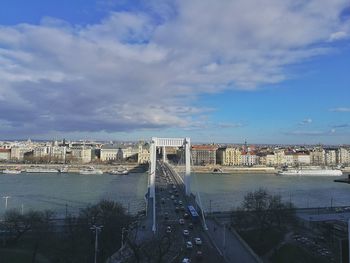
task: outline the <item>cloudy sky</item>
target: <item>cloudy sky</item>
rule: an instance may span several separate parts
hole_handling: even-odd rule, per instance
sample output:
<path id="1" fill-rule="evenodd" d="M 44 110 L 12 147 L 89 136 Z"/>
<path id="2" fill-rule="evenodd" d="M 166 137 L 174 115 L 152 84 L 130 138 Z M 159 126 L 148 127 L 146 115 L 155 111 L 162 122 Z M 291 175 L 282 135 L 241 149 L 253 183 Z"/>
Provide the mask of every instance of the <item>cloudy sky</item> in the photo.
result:
<path id="1" fill-rule="evenodd" d="M 190 136 L 194 141 L 213 142 L 288 143 L 350 143 L 350 4 L 348 0 L 223 0 L 219 1 L 205 0 L 39 0 L 2 0 L 0 4 L 0 139 L 32 138 L 37 139 L 66 138 L 131 140 L 159 136 Z"/>

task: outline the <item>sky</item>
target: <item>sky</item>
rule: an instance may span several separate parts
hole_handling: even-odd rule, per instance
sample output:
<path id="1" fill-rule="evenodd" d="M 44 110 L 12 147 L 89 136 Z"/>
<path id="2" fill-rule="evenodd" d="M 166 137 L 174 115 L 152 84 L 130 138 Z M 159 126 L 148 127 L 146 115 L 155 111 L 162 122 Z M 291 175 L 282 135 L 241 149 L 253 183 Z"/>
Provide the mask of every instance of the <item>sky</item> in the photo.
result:
<path id="1" fill-rule="evenodd" d="M 350 2 L 346 0 L 224 0 L 220 1 L 200 0 L 74 0 L 2 0 L 0 4 L 0 140 L 29 138 L 36 139 L 63 139 L 133 140 L 148 139 L 153 136 L 166 137 L 189 137 L 196 142 L 259 143 L 296 144 L 350 144 Z"/>

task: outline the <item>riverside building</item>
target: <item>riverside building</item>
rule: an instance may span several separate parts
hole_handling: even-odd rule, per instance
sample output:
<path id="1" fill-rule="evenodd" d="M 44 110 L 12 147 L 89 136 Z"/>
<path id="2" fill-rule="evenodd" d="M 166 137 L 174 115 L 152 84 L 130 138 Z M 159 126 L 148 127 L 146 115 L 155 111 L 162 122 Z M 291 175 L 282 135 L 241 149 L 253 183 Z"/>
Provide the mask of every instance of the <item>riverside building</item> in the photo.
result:
<path id="1" fill-rule="evenodd" d="M 216 152 L 218 148 L 217 146 L 211 145 L 193 145 L 192 148 L 192 153 L 191 151 L 193 163 L 195 165 L 208 165 L 206 164 L 215 165 L 216 163 Z"/>
<path id="2" fill-rule="evenodd" d="M 217 160 L 217 164 L 225 165 L 226 166 L 237 166 L 241 165 L 242 161 L 241 153 L 240 149 L 231 147 L 219 147 L 217 151 L 217 157 L 216 155 Z"/>

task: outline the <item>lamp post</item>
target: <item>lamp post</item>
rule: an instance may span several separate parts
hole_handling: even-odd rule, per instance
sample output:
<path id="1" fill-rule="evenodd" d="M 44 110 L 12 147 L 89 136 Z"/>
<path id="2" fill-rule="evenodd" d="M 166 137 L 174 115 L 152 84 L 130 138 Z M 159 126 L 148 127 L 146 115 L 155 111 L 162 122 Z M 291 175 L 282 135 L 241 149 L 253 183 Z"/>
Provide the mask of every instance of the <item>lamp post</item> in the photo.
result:
<path id="1" fill-rule="evenodd" d="M 348 241 L 349 239 L 348 243 L 349 255 L 349 263 L 350 263 L 350 218 L 348 221 Z"/>
<path id="2" fill-rule="evenodd" d="M 94 231 L 95 231 L 95 248 L 94 263 L 97 263 L 97 259 L 98 245 L 98 237 L 99 231 L 100 233 L 103 227 L 102 225 L 98 226 L 94 225 L 93 226 L 89 228 Z"/>
<path id="3" fill-rule="evenodd" d="M 225 258 L 226 250 L 226 225 L 224 222 L 223 227 L 223 254 Z"/>
<path id="4" fill-rule="evenodd" d="M 8 205 L 8 199 L 12 197 L 10 196 L 3 196 L 3 197 L 5 200 L 5 209 L 7 209 Z"/>
<path id="5" fill-rule="evenodd" d="M 125 238 L 124 234 L 127 233 L 127 230 L 124 226 L 122 229 L 122 235 L 121 246 L 123 249 L 124 246 L 124 242 L 125 244 L 124 239 Z"/>

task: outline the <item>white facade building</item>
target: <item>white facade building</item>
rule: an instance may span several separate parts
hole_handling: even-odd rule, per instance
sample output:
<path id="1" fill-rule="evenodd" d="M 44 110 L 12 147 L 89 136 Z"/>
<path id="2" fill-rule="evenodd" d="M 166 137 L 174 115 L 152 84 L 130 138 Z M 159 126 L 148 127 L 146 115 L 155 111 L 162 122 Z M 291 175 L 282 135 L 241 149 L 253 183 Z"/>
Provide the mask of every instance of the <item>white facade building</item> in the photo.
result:
<path id="1" fill-rule="evenodd" d="M 340 164 L 346 164 L 344 165 L 350 164 L 350 153 L 349 149 L 347 149 L 342 147 L 338 149 L 337 154 L 337 163 Z"/>
<path id="2" fill-rule="evenodd" d="M 10 160 L 11 156 L 11 150 L 9 149 L 0 149 L 0 161 Z"/>
<path id="3" fill-rule="evenodd" d="M 141 164 L 145 164 L 150 162 L 150 148 L 148 144 L 146 144 L 140 143 L 138 147 L 138 163 Z"/>
<path id="4" fill-rule="evenodd" d="M 310 165 L 311 161 L 310 156 L 309 154 L 299 153 L 298 153 L 294 155 L 295 159 L 295 163 L 297 164 L 304 165 Z"/>
<path id="5" fill-rule="evenodd" d="M 31 152 L 32 151 L 32 147 L 24 146 L 15 146 L 11 148 L 11 159 L 19 160 L 23 160 L 24 158 L 25 153 Z"/>
<path id="6" fill-rule="evenodd" d="M 91 162 L 92 158 L 92 149 L 89 147 L 81 146 L 83 147 L 73 147 L 71 150 L 71 154 L 73 161 L 84 163 L 88 163 Z"/>
<path id="7" fill-rule="evenodd" d="M 258 164 L 257 163 L 257 159 L 258 159 L 256 155 L 254 154 L 243 154 L 242 153 L 241 158 L 242 165 L 246 166 L 250 166 Z"/>
<path id="8" fill-rule="evenodd" d="M 337 163 L 337 159 L 336 156 L 337 158 L 336 150 L 329 150 L 325 151 L 325 164 L 328 165 L 335 165 Z"/>

